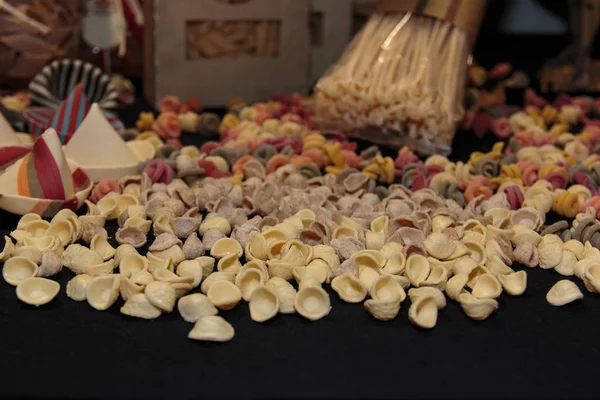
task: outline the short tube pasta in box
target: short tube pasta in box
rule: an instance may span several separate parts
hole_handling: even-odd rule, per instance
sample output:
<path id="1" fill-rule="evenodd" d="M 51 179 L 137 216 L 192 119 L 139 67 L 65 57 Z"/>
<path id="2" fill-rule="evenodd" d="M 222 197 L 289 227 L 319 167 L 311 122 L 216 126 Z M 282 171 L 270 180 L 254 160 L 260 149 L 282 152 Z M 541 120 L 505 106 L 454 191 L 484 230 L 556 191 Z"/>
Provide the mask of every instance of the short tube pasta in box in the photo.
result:
<path id="1" fill-rule="evenodd" d="M 319 121 L 324 128 L 340 129 L 348 135 L 395 147 L 406 145 L 423 154 L 449 154 L 456 124 L 463 116 L 463 101 L 469 55 L 480 26 L 486 4 L 485 0 L 380 0 L 375 13 L 352 41 L 340 60 L 318 82 L 316 88 L 316 109 Z"/>
<path id="2" fill-rule="evenodd" d="M 278 93 L 291 93 L 306 89 L 310 54 L 308 17 L 309 13 L 309 0 L 250 0 L 243 2 L 229 2 L 217 0 L 156 0 L 146 2 L 145 14 L 150 22 L 146 28 L 145 88 L 147 97 L 155 104 L 165 95 L 176 95 L 182 98 L 198 95 L 206 106 L 223 106 L 233 97 L 240 97 L 249 103 L 265 100 Z"/>

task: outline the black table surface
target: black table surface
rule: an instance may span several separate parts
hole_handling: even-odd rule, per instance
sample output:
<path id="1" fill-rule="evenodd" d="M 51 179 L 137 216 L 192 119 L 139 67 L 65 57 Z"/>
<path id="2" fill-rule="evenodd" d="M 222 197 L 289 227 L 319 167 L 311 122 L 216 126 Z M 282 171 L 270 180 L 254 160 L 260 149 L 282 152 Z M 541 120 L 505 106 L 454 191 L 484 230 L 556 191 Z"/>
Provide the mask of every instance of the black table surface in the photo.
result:
<path id="1" fill-rule="evenodd" d="M 589 294 L 578 279 L 572 278 L 585 294 L 582 301 L 562 307 L 553 307 L 546 302 L 545 295 L 555 282 L 563 278 L 555 272 L 528 268 L 528 288 L 523 296 L 514 298 L 503 294 L 499 301 L 499 308 L 487 321 L 471 321 L 452 300 L 439 314 L 437 326 L 428 332 L 409 324 L 407 316 L 409 301 L 404 302 L 398 318 L 388 322 L 377 321 L 366 312 L 361 304 L 345 304 L 330 290 L 332 310 L 328 317 L 312 323 L 297 315 L 280 315 L 265 324 L 252 322 L 245 301 L 230 311 L 219 313 L 236 328 L 235 338 L 227 343 L 194 342 L 186 337 L 192 326 L 181 318 L 177 311 L 150 321 L 131 318 L 120 314 L 121 299 L 108 311 L 96 311 L 85 302 L 79 303 L 67 298 L 64 288 L 73 274 L 65 269 L 56 278 L 61 284 L 61 292 L 50 304 L 37 308 L 23 304 L 17 299 L 14 287 L 0 281 L 0 397 L 114 398 L 309 398 L 594 398 L 600 395 L 597 384 L 600 326 L 593 315 L 600 314 L 600 296 Z M 461 132 L 454 143 L 460 159 L 476 148 L 489 148 L 490 139 L 480 142 Z M 17 226 L 18 217 L 0 211 L 0 235 L 6 235 Z M 136 119 L 138 106 L 120 115 L 129 127 Z M 114 237 L 115 222 L 109 224 L 109 234 Z M 187 136 L 183 142 L 198 142 L 198 138 Z"/>

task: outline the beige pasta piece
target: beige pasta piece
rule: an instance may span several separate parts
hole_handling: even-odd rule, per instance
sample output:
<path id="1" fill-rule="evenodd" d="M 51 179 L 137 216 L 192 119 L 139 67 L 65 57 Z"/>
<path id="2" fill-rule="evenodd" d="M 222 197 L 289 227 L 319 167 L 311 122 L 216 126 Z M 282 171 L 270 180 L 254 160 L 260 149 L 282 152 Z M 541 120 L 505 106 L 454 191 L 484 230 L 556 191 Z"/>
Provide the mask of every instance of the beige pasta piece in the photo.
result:
<path id="1" fill-rule="evenodd" d="M 46 236 L 46 232 L 50 227 L 50 222 L 43 220 L 37 220 L 25 223 L 21 229 L 30 237 L 41 237 Z"/>
<path id="2" fill-rule="evenodd" d="M 188 338 L 195 340 L 222 342 L 226 342 L 232 339 L 235 334 L 234 328 L 226 321 L 221 317 L 216 315 L 204 316 L 197 320 L 193 328 L 188 335 Z"/>
<path id="3" fill-rule="evenodd" d="M 86 292 L 86 298 L 89 304 L 94 308 L 101 311 L 106 310 L 114 304 L 119 295 L 120 280 L 119 275 L 105 275 L 103 276 L 94 277 L 87 285 Z"/>
<path id="4" fill-rule="evenodd" d="M 294 306 L 296 311 L 301 315 L 307 319 L 314 321 L 318 320 L 328 315 L 331 309 L 330 300 L 329 296 L 325 290 L 319 286 L 309 286 L 299 290 L 294 299 Z"/>
<path id="5" fill-rule="evenodd" d="M 448 239 L 444 234 L 440 233 L 433 232 L 424 240 L 423 244 L 429 255 L 440 260 L 444 260 L 449 258 L 453 253 L 458 245 L 458 241 Z"/>
<path id="6" fill-rule="evenodd" d="M 185 260 L 185 255 L 180 245 L 175 244 L 170 247 L 164 250 L 160 251 L 151 251 L 147 254 L 151 254 L 156 257 L 160 258 L 164 260 L 170 260 L 169 269 L 173 270 L 179 263 Z"/>
<path id="7" fill-rule="evenodd" d="M 298 289 L 298 291 L 300 291 L 304 288 L 311 287 L 322 287 L 321 283 L 315 279 L 311 277 L 308 277 L 299 282 Z"/>
<path id="8" fill-rule="evenodd" d="M 449 276 L 448 269 L 441 265 L 432 265 L 430 274 L 426 280 L 420 283 L 420 286 L 426 286 L 433 287 L 441 289 L 444 289 Z"/>
<path id="9" fill-rule="evenodd" d="M 279 312 L 283 314 L 291 314 L 296 312 L 295 305 L 295 298 L 297 293 L 293 286 L 287 281 L 281 278 L 277 277 L 273 277 L 267 282 L 265 286 L 275 290 L 278 295 L 280 306 Z"/>
<path id="10" fill-rule="evenodd" d="M 257 288 L 266 283 L 265 277 L 261 270 L 253 268 L 245 268 L 235 277 L 235 283 L 242 293 L 242 297 L 245 301 L 249 301 L 253 293 Z"/>
<path id="11" fill-rule="evenodd" d="M 242 256 L 243 250 L 239 242 L 234 239 L 228 238 L 223 238 L 216 241 L 212 247 L 210 251 L 211 256 L 218 260 L 227 256 L 234 255 L 238 258 Z"/>
<path id="12" fill-rule="evenodd" d="M 418 296 L 415 301 L 411 303 L 408 313 L 409 320 L 412 324 L 425 329 L 431 329 L 437 324 L 438 304 L 434 297 L 430 295 Z"/>
<path id="13" fill-rule="evenodd" d="M 575 254 L 568 250 L 562 249 L 562 256 L 560 261 L 554 268 L 555 271 L 564 276 L 572 276 L 574 273 L 574 268 L 577 262 L 577 258 Z"/>
<path id="14" fill-rule="evenodd" d="M 592 264 L 586 268 L 583 281 L 587 290 L 593 293 L 600 293 L 600 265 L 596 264 Z"/>
<path id="15" fill-rule="evenodd" d="M 68 297 L 76 301 L 85 301 L 87 298 L 87 287 L 90 282 L 95 278 L 91 276 L 86 274 L 75 275 L 67 284 L 66 291 Z"/>
<path id="16" fill-rule="evenodd" d="M 369 291 L 370 296 L 375 300 L 386 301 L 393 301 L 399 299 L 401 302 L 405 300 L 406 294 L 404 290 L 398 281 L 393 276 L 389 275 L 382 275 L 375 280 L 372 285 Z"/>
<path id="17" fill-rule="evenodd" d="M 120 261 L 119 270 L 120 274 L 125 277 L 128 278 L 133 274 L 139 271 L 144 270 L 148 268 L 149 262 L 147 258 L 138 254 L 137 252 L 124 255 Z"/>
<path id="18" fill-rule="evenodd" d="M 491 273 L 485 266 L 479 265 L 477 267 L 473 269 L 469 275 L 468 274 L 469 279 L 467 283 L 467 286 L 472 289 L 476 283 L 480 276 L 481 276 L 486 273 L 492 274 Z"/>
<path id="19" fill-rule="evenodd" d="M 195 258 L 195 261 L 197 261 L 201 267 L 203 271 L 202 275 L 202 279 L 206 279 L 209 275 L 213 273 L 215 264 L 215 259 L 211 257 L 207 256 L 203 256 Z"/>
<path id="20" fill-rule="evenodd" d="M 235 282 L 235 275 L 229 272 L 222 272 L 214 272 L 204 279 L 201 285 L 201 293 L 207 294 L 211 286 L 216 282 L 222 280 L 226 280 L 230 282 Z"/>
<path id="21" fill-rule="evenodd" d="M 288 281 L 293 279 L 293 268 L 296 266 L 281 260 L 270 260 L 266 262 L 270 278 L 271 277 L 278 277 Z"/>
<path id="22" fill-rule="evenodd" d="M 153 231 L 154 235 L 158 237 L 160 234 L 167 233 L 174 234 L 173 229 L 170 224 L 171 216 L 167 214 L 162 214 L 154 217 L 153 227 Z"/>
<path id="23" fill-rule="evenodd" d="M 107 219 L 105 220 L 112 220 L 117 218 L 119 216 L 117 202 L 115 196 L 105 196 L 97 202 L 96 207 L 99 213 Z"/>
<path id="24" fill-rule="evenodd" d="M 213 305 L 222 310 L 230 310 L 236 306 L 242 298 L 242 294 L 239 288 L 233 283 L 231 281 L 222 279 L 217 281 L 210 286 L 206 295 Z"/>
<path id="25" fill-rule="evenodd" d="M 231 225 L 227 219 L 215 214 L 207 217 L 200 225 L 199 230 L 203 236 L 208 230 L 213 229 L 217 229 L 225 235 L 229 235 L 232 229 Z"/>
<path id="26" fill-rule="evenodd" d="M 473 286 L 471 294 L 475 297 L 481 299 L 495 299 L 501 296 L 502 291 L 502 287 L 499 281 L 493 274 L 489 273 L 482 273 L 477 280 Z"/>
<path id="27" fill-rule="evenodd" d="M 505 275 L 510 274 L 515 272 L 514 270 L 504 263 L 504 261 L 496 254 L 495 254 L 488 258 L 488 260 L 485 266 L 491 273 L 497 277 L 501 275 Z"/>
<path id="28" fill-rule="evenodd" d="M 176 270 L 176 275 L 183 277 L 193 277 L 193 282 L 191 283 L 194 288 L 200 285 L 203 277 L 203 268 L 197 260 L 185 260 L 177 265 Z"/>
<path id="29" fill-rule="evenodd" d="M 522 244 L 527 243 L 534 245 L 532 246 L 536 246 L 541 242 L 542 238 L 539 234 L 533 231 L 528 228 L 522 229 L 517 228 L 516 230 L 514 225 L 513 229 L 515 232 L 511 239 L 512 244 L 515 248 Z"/>
<path id="30" fill-rule="evenodd" d="M 563 243 L 561 239 L 557 235 L 549 234 L 545 235 L 537 246 L 538 251 L 539 255 L 539 264 L 540 268 L 545 269 L 550 269 L 554 268 L 561 262 L 562 256 L 562 249 Z"/>
<path id="31" fill-rule="evenodd" d="M 561 306 L 583 298 L 583 295 L 577 286 L 572 282 L 568 280 L 561 280 L 551 287 L 546 296 L 547 302 L 554 306 Z"/>
<path id="32" fill-rule="evenodd" d="M 104 260 L 102 258 L 98 253 L 78 244 L 70 244 L 65 250 L 62 255 L 62 260 L 65 267 L 66 267 L 76 274 L 86 273 L 90 266 L 102 264 Z"/>
<path id="33" fill-rule="evenodd" d="M 526 289 L 527 285 L 527 275 L 525 271 L 519 271 L 504 275 L 498 275 L 497 278 L 500 282 L 504 290 L 507 293 L 512 296 L 519 296 L 523 294 Z"/>
<path id="34" fill-rule="evenodd" d="M 223 272 L 229 272 L 234 274 L 238 274 L 241 270 L 242 266 L 239 260 L 238 254 L 230 254 L 218 260 L 217 266 L 217 270 Z"/>
<path id="35" fill-rule="evenodd" d="M 493 299 L 480 299 L 475 297 L 469 293 L 464 292 L 459 295 L 458 300 L 463 310 L 468 317 L 475 320 L 484 320 L 488 318 L 498 307 L 498 302 Z"/>
<path id="36" fill-rule="evenodd" d="M 53 300 L 57 295 L 59 293 L 60 287 L 59 283 L 45 278 L 31 277 L 20 282 L 17 286 L 16 292 L 19 299 L 23 302 L 30 305 L 38 306 L 46 304 Z"/>
<path id="37" fill-rule="evenodd" d="M 173 310 L 176 300 L 176 292 L 172 285 L 168 282 L 160 281 L 153 281 L 146 286 L 144 292 L 148 300 L 153 306 L 158 308 L 162 311 L 169 313 Z"/>
<path id="38" fill-rule="evenodd" d="M 487 254 L 483 245 L 477 242 L 469 241 L 463 241 L 462 243 L 466 246 L 467 254 L 472 258 L 479 264 L 485 264 L 487 261 Z"/>
<path id="39" fill-rule="evenodd" d="M 397 298 L 391 301 L 370 299 L 364 302 L 364 306 L 367 312 L 368 312 L 374 317 L 379 320 L 385 321 L 394 319 L 398 315 L 400 308 L 401 299 L 397 297 Z"/>
<path id="40" fill-rule="evenodd" d="M 268 257 L 268 251 L 267 242 L 265 238 L 262 234 L 255 234 L 250 241 L 246 244 L 245 249 L 246 260 L 251 261 L 255 259 L 266 261 Z"/>
<path id="41" fill-rule="evenodd" d="M 161 268 L 162 269 L 157 269 L 153 271 L 152 275 L 154 279 L 158 281 L 167 282 L 173 285 L 176 284 L 183 284 L 191 286 L 194 280 L 194 278 L 190 276 L 179 276 L 170 270 L 169 269 Z"/>
<path id="42" fill-rule="evenodd" d="M 349 273 L 345 273 L 339 276 L 338 276 L 332 280 L 331 285 L 332 288 L 343 301 L 350 303 L 358 303 L 364 300 L 368 293 L 367 289 L 357 277 Z"/>
<path id="43" fill-rule="evenodd" d="M 421 283 L 425 281 L 428 277 L 431 271 L 430 263 L 425 256 L 414 254 L 409 256 L 406 263 L 405 275 L 410 281 L 413 286 L 419 287 Z"/>
<path id="44" fill-rule="evenodd" d="M 0 253 L 0 262 L 4 262 L 8 260 L 11 257 L 15 247 L 13 243 L 11 238 L 8 236 L 4 236 L 5 242 L 5 243 L 1 252 Z"/>
<path id="45" fill-rule="evenodd" d="M 101 234 L 96 234 L 92 239 L 90 245 L 90 249 L 98 253 L 102 258 L 105 261 L 113 257 L 116 253 L 116 249 L 109 244 L 106 236 Z"/>
<path id="46" fill-rule="evenodd" d="M 462 273 L 458 273 L 453 276 L 448 280 L 445 291 L 449 298 L 455 301 L 459 302 L 459 297 L 462 293 L 466 293 L 465 287 L 466 287 L 469 280 L 469 275 Z"/>
<path id="47" fill-rule="evenodd" d="M 132 227 L 138 228 L 141 232 L 142 231 L 146 236 L 150 230 L 152 226 L 152 221 L 144 218 L 138 217 L 130 217 L 123 223 L 123 228 Z M 158 222 L 159 224 L 163 222 L 162 220 Z"/>
<path id="48" fill-rule="evenodd" d="M 419 288 L 413 288 L 408 291 L 408 295 L 411 301 L 411 303 L 415 303 L 420 297 L 433 297 L 435 300 L 438 308 L 442 309 L 446 307 L 446 299 L 442 291 L 434 287 L 423 287 Z"/>
<path id="49" fill-rule="evenodd" d="M 2 272 L 4 280 L 11 285 L 16 286 L 26 279 L 36 277 L 38 273 L 38 268 L 37 264 L 25 257 L 13 257 L 5 261 Z"/>
<path id="50" fill-rule="evenodd" d="M 31 213 L 27 213 L 20 218 L 18 223 L 17 224 L 17 230 L 22 230 L 23 228 L 28 222 L 37 221 L 41 220 L 41 216 L 39 214 Z"/>
<path id="51" fill-rule="evenodd" d="M 144 270 L 139 270 L 135 272 L 130 276 L 129 280 L 137 285 L 146 286 L 153 281 L 154 281 L 154 276 L 146 269 L 142 269 Z"/>
<path id="52" fill-rule="evenodd" d="M 207 296 L 199 293 L 195 293 L 180 298 L 178 302 L 178 309 L 180 314 L 185 321 L 193 323 L 197 322 L 201 318 L 207 316 L 213 316 L 218 314 L 218 310 L 210 301 Z"/>
<path id="53" fill-rule="evenodd" d="M 61 271 L 63 267 L 62 260 L 52 251 L 49 250 L 42 253 L 40 264 L 38 270 L 37 277 L 48 277 L 53 276 L 57 274 Z"/>
<path id="54" fill-rule="evenodd" d="M 85 273 L 94 276 L 99 276 L 108 274 L 112 274 L 114 270 L 114 261 L 115 260 L 111 259 L 110 260 L 103 262 L 99 264 L 89 266 L 86 270 Z"/>
<path id="55" fill-rule="evenodd" d="M 280 307 L 278 294 L 272 289 L 266 286 L 261 286 L 254 290 L 250 298 L 249 304 L 250 314 L 253 321 L 260 322 L 264 322 L 276 316 L 279 312 Z"/>
<path id="56" fill-rule="evenodd" d="M 128 244 L 123 244 L 118 246 L 114 254 L 115 266 L 119 266 L 122 259 L 125 255 L 132 253 L 139 254 L 136 249 L 132 246 Z"/>
<path id="57" fill-rule="evenodd" d="M 577 260 L 582 260 L 585 247 L 584 249 L 584 244 L 577 240 L 570 240 L 564 243 L 563 244 L 563 250 L 568 250 L 572 252 L 576 256 Z"/>
<path id="58" fill-rule="evenodd" d="M 146 294 L 142 293 L 137 293 L 128 297 L 123 306 L 121 307 L 120 312 L 125 315 L 138 318 L 147 319 L 155 319 L 161 316 L 161 309 L 152 304 Z"/>
<path id="59" fill-rule="evenodd" d="M 45 236 L 49 236 L 54 237 L 59 241 L 61 246 L 64 247 L 72 242 L 73 233 L 73 229 L 71 224 L 66 220 L 57 220 L 51 222 L 50 226 L 46 232 L 45 231 Z"/>
<path id="60" fill-rule="evenodd" d="M 21 246 L 15 248 L 12 254 L 12 257 L 23 257 L 28 259 L 38 265 L 41 261 L 42 252 L 38 249 L 32 246 Z"/>
<path id="61" fill-rule="evenodd" d="M 452 266 L 452 271 L 454 275 L 461 274 L 466 274 L 466 275 L 470 274 L 472 270 L 476 268 L 479 264 L 470 256 L 466 255 L 457 259 Z"/>

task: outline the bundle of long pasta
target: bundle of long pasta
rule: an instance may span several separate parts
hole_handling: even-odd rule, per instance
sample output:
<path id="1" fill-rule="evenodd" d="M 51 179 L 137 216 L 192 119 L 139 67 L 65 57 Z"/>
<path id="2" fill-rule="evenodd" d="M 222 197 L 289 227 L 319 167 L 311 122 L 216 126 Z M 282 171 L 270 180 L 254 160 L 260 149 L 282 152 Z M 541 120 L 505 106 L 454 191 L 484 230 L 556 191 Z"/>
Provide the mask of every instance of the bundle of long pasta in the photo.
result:
<path id="1" fill-rule="evenodd" d="M 320 122 L 326 127 L 341 129 L 349 135 L 392 146 L 408 145 L 417 151 L 425 154 L 450 152 L 456 122 L 463 117 L 463 95 L 470 51 L 478 31 L 485 6 L 485 0 L 381 0 L 375 13 L 353 40 L 339 61 L 318 81 L 316 89 L 316 109 Z"/>

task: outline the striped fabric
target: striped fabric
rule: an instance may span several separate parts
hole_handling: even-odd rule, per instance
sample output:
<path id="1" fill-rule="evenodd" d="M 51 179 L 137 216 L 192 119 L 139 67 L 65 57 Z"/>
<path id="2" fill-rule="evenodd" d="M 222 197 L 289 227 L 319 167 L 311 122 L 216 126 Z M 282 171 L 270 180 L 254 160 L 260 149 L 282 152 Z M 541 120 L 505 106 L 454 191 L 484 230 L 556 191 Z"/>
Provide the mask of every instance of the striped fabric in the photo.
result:
<path id="1" fill-rule="evenodd" d="M 75 191 L 73 177 L 70 171 L 65 157 L 55 132 L 49 131 L 36 140 L 32 151 L 25 156 L 18 167 L 17 178 L 17 195 L 42 199 L 60 200 L 64 200 L 74 195 Z M 77 180 L 81 181 L 80 176 Z"/>
<path id="2" fill-rule="evenodd" d="M 64 59 L 57 60 L 46 66 L 33 78 L 29 85 L 29 94 L 32 102 L 56 109 L 78 83 L 83 85 L 86 96 L 92 103 L 97 102 L 102 109 L 111 108 L 116 108 L 118 104 L 118 93 L 111 81 L 110 76 L 92 64 L 79 60 Z"/>
<path id="3" fill-rule="evenodd" d="M 26 109 L 23 114 L 30 127 L 30 131 L 34 138 L 38 137 L 47 129 L 51 127 L 55 129 L 59 135 L 60 140 L 64 145 L 68 142 L 87 114 L 90 108 L 90 104 L 85 94 L 83 84 L 77 84 L 65 100 L 61 102 L 58 110 L 46 107 L 35 107 Z M 108 112 L 104 111 L 105 116 L 114 129 L 119 133 L 124 133 L 125 127 L 121 121 L 114 115 Z"/>
<path id="4" fill-rule="evenodd" d="M 31 151 L 31 149 L 27 147 L 21 146 L 6 146 L 0 148 L 0 171 L 4 170 L 7 167 Z"/>

